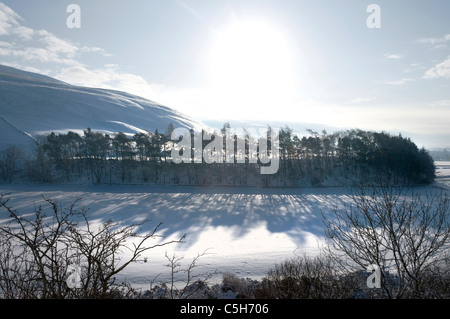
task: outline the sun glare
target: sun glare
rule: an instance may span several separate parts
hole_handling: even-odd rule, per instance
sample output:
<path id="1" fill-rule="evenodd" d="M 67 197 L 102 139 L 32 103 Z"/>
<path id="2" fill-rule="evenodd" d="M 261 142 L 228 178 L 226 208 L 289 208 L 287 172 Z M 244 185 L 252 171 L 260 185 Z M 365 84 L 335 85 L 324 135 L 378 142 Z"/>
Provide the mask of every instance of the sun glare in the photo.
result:
<path id="1" fill-rule="evenodd" d="M 261 100 L 272 102 L 292 93 L 294 89 L 294 70 L 289 40 L 285 32 L 272 23 L 259 19 L 251 19 L 239 20 L 235 18 L 232 22 L 221 28 L 215 30 L 213 43 L 211 48 L 209 64 L 210 82 L 214 88 L 235 101 L 250 102 L 257 102 Z"/>

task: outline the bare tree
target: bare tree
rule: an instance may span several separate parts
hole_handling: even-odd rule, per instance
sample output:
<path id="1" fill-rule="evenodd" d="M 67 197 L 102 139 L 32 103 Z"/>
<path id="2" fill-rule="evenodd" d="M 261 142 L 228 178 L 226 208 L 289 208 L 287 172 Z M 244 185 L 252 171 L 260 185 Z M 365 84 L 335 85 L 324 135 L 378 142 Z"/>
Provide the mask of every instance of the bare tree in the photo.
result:
<path id="1" fill-rule="evenodd" d="M 12 146 L 0 152 L 0 172 L 3 179 L 7 182 L 11 183 L 15 175 L 18 171 L 18 164 L 23 155 L 23 153 L 21 149 L 15 146 Z"/>
<path id="2" fill-rule="evenodd" d="M 86 209 L 75 210 L 78 199 L 64 209 L 51 199 L 43 198 L 52 211 L 48 213 L 39 206 L 32 214 L 20 214 L 11 207 L 5 195 L 0 195 L 0 208 L 4 208 L 0 215 L 8 219 L 0 224 L 0 292 L 3 298 L 113 298 L 126 297 L 134 291 L 125 283 L 116 283 L 116 276 L 130 264 L 139 260 L 143 253 L 152 248 L 182 241 L 184 236 L 178 240 L 157 242 L 152 245 L 147 245 L 150 240 L 160 237 L 157 232 L 162 224 L 158 224 L 151 232 L 138 234 L 139 229 L 145 222 L 124 226 L 119 223 L 109 220 L 96 227 L 92 225 L 88 218 Z M 70 274 L 70 265 L 78 265 L 79 269 L 77 287 L 70 287 L 67 281 Z"/>
<path id="3" fill-rule="evenodd" d="M 343 209 L 335 208 L 332 214 L 322 214 L 326 229 L 326 235 L 332 240 L 328 252 L 345 268 L 355 270 L 361 267 L 366 270 L 369 265 L 376 265 L 381 272 L 381 286 L 379 297 L 398 298 L 411 297 L 415 298 L 440 297 L 435 294 L 437 287 L 430 285 L 431 281 L 437 282 L 448 281 L 449 277 L 448 260 L 446 253 L 449 247 L 450 232 L 449 213 L 450 200 L 446 192 L 418 193 L 397 187 L 388 186 L 376 188 L 361 188 L 359 192 L 351 196 L 351 204 Z"/>
<path id="4" fill-rule="evenodd" d="M 206 286 L 209 279 L 218 272 L 214 271 L 205 273 L 194 273 L 195 268 L 197 268 L 197 263 L 200 258 L 206 255 L 207 250 L 195 257 L 194 257 L 187 267 L 183 268 L 180 261 L 185 258 L 174 255 L 170 258 L 167 252 L 165 256 L 168 261 L 166 265 L 170 270 L 170 281 L 161 284 L 164 291 L 164 297 L 171 299 L 181 299 L 196 298 L 198 293 Z M 181 273 L 185 273 L 185 277 L 182 279 L 177 276 Z M 181 282 L 180 287 L 177 286 L 178 279 Z"/>

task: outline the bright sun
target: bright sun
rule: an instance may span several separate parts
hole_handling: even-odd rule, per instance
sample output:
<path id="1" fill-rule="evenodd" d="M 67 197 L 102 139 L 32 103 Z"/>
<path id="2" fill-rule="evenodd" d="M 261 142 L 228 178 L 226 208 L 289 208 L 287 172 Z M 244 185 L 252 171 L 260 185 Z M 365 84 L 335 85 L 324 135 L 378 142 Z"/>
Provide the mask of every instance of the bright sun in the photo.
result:
<path id="1" fill-rule="evenodd" d="M 209 64 L 210 80 L 213 87 L 235 101 L 258 103 L 258 100 L 274 101 L 294 91 L 294 70 L 290 45 L 285 32 L 268 22 L 261 19 L 235 19 L 223 28 L 215 30 L 213 43 L 210 51 Z"/>

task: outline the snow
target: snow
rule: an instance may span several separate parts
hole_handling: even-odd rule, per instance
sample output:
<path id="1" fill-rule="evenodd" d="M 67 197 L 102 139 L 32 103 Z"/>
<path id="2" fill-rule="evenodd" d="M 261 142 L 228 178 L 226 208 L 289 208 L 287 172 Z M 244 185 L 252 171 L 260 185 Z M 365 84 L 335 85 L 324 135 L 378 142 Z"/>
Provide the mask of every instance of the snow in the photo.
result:
<path id="1" fill-rule="evenodd" d="M 180 127 L 193 128 L 198 131 L 206 126 L 175 110 L 146 99 L 123 92 L 110 90 L 74 86 L 42 75 L 23 71 L 0 65 L 0 137 L 0 149 L 8 147 L 11 141 L 21 141 L 21 146 L 26 145 L 32 139 L 28 137 L 23 141 L 27 134 L 33 137 L 52 132 L 64 133 L 70 130 L 79 132 L 89 128 L 96 131 L 132 134 L 145 131 L 153 132 L 157 129 L 164 133 L 171 122 L 175 128 Z"/>
<path id="2" fill-rule="evenodd" d="M 275 264 L 293 256 L 306 254 L 317 255 L 325 241 L 325 236 L 320 213 L 330 213 L 335 206 L 341 206 L 350 201 L 350 190 L 346 188 L 315 188 L 281 189 L 233 187 L 214 187 L 127 185 L 69 185 L 18 184 L 14 185 L 0 185 L 0 194 L 9 194 L 10 205 L 20 213 L 31 213 L 40 205 L 46 207 L 42 196 L 56 201 L 65 208 L 77 198 L 81 198 L 77 207 L 89 209 L 90 218 L 94 222 L 110 219 L 128 224 L 140 222 L 148 218 L 152 221 L 140 230 L 145 233 L 151 231 L 160 222 L 164 222 L 158 234 L 166 236 L 163 241 L 175 240 L 186 234 L 185 243 L 156 248 L 144 254 L 148 261 L 131 264 L 122 274 L 126 281 L 137 287 L 148 288 L 155 276 L 157 282 L 169 280 L 170 270 L 166 267 L 167 261 L 165 254 L 183 257 L 183 266 L 187 265 L 197 254 L 207 253 L 199 259 L 197 271 L 202 272 L 215 271 L 259 279 Z M 35 136 L 43 133 L 75 131 L 80 133 L 88 127 L 108 133 L 121 131 L 127 134 L 158 129 L 162 133 L 172 121 L 174 127 L 192 127 L 197 130 L 205 126 L 174 110 L 145 99 L 122 92 L 73 86 L 41 75 L 21 71 L 0 65 L 0 149 L 15 144 L 26 148 L 31 145 Z M 450 189 L 450 162 L 436 162 L 437 176 L 436 186 Z M 434 189 L 431 185 L 422 189 Z"/>
<path id="3" fill-rule="evenodd" d="M 105 220 L 109 218 L 129 224 L 139 222 L 148 218 L 152 220 L 142 231 L 149 231 L 160 222 L 164 222 L 159 234 L 165 236 L 165 240 L 179 239 L 183 234 L 187 235 L 185 243 L 168 246 L 150 251 L 148 255 L 148 262 L 131 265 L 124 274 L 131 283 L 139 285 L 148 285 L 152 278 L 161 273 L 160 279 L 164 279 L 167 273 L 165 254 L 183 256 L 186 264 L 199 253 L 208 252 L 199 261 L 199 270 L 204 269 L 235 273 L 244 277 L 260 278 L 267 274 L 267 269 L 275 263 L 295 255 L 316 254 L 324 236 L 321 221 L 321 210 L 331 209 L 335 204 L 341 204 L 348 199 L 347 190 L 338 188 L 320 189 L 290 189 L 226 188 L 129 185 L 125 186 L 115 185 L 84 186 L 79 185 L 1 185 L 0 194 L 10 193 L 10 204 L 19 212 L 32 212 L 34 208 L 44 204 L 42 196 L 51 198 L 66 207 L 78 197 L 82 198 L 77 207 L 88 207 L 91 220 Z"/>
<path id="4" fill-rule="evenodd" d="M 29 135 L 19 129 L 15 127 L 4 118 L 0 115 L 0 126 L 1 136 L 0 149 L 5 149 L 11 146 L 17 146 L 23 150 L 32 149 L 32 145 L 34 144 L 34 139 Z"/>
<path id="5" fill-rule="evenodd" d="M 325 236 L 321 218 L 321 212 L 330 213 L 335 206 L 341 206 L 350 201 L 350 190 L 346 188 L 261 189 L 255 188 L 164 186 L 130 185 L 24 185 L 0 185 L 0 194 L 9 193 L 10 203 L 19 213 L 29 213 L 41 204 L 45 207 L 42 196 L 53 199 L 65 207 L 78 197 L 82 198 L 76 207 L 88 207 L 90 219 L 97 222 L 111 218 L 126 224 L 136 223 L 148 219 L 152 220 L 141 231 L 151 231 L 158 223 L 164 222 L 158 234 L 165 236 L 164 241 L 175 240 L 186 234 L 186 242 L 153 249 L 144 254 L 148 261 L 131 264 L 122 274 L 124 279 L 136 287 L 148 289 L 154 278 L 156 282 L 168 282 L 170 269 L 165 266 L 168 262 L 165 255 L 183 257 L 182 266 L 186 267 L 196 255 L 206 252 L 199 260 L 195 271 L 199 273 L 218 271 L 217 275 L 212 279 L 213 283 L 222 279 L 220 273 L 232 273 L 244 278 L 261 279 L 274 264 L 289 258 L 306 254 L 312 256 L 320 253 L 320 248 L 325 242 Z M 429 190 L 435 188 L 428 186 L 419 189 Z"/>
<path id="6" fill-rule="evenodd" d="M 436 184 L 441 187 L 450 190 L 450 161 L 437 161 L 435 162 L 436 168 Z"/>

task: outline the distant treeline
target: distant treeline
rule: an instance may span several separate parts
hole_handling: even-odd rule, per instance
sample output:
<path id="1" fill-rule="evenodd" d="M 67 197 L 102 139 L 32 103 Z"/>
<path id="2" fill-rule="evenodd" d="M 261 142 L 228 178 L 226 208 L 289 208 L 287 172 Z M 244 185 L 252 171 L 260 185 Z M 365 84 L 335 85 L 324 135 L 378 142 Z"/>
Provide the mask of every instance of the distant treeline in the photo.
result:
<path id="1" fill-rule="evenodd" d="M 420 149 L 408 138 L 383 132 L 373 132 L 358 130 L 345 130 L 332 133 L 308 131 L 307 136 L 297 136 L 288 126 L 279 130 L 279 169 L 275 175 L 260 175 L 260 163 L 249 163 L 248 159 L 243 163 L 184 163 L 176 164 L 171 161 L 171 151 L 175 141 L 170 140 L 174 127 L 170 125 L 165 133 L 138 133 L 132 136 L 121 133 L 110 135 L 88 129 L 81 135 L 71 131 L 66 134 L 51 134 L 39 138 L 33 155 L 25 157 L 17 147 L 11 147 L 0 152 L 0 182 L 87 183 L 105 184 L 110 183 L 138 183 L 192 185 L 214 185 L 280 187 L 353 186 L 364 184 L 381 184 L 388 180 L 403 184 L 425 184 L 433 182 L 435 175 L 434 161 L 426 149 Z M 225 124 L 222 132 L 230 125 Z"/>
<path id="2" fill-rule="evenodd" d="M 438 149 L 430 150 L 430 154 L 435 161 L 450 161 L 450 150 L 446 148 L 442 148 L 444 149 Z"/>

